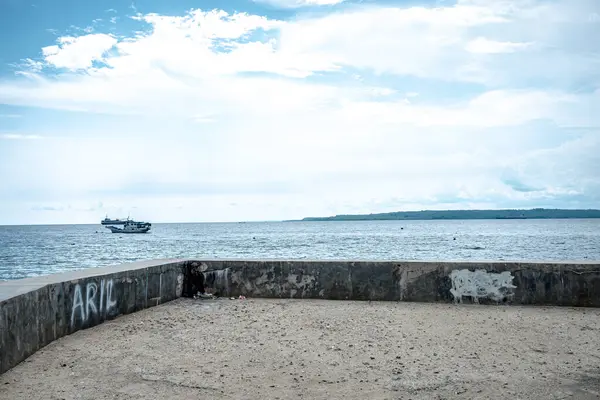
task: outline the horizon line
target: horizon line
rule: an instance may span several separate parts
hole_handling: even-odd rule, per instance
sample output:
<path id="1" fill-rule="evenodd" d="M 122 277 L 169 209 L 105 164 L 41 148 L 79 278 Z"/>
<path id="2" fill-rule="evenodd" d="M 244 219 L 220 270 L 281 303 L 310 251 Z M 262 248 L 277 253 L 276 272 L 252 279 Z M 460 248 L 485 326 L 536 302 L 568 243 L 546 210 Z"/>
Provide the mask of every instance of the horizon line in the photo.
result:
<path id="1" fill-rule="evenodd" d="M 310 219 L 315 218 L 320 219 L 324 219 L 342 216 L 363 216 L 387 214 L 398 213 L 427 212 L 454 212 L 477 211 L 527 211 L 540 210 L 563 211 L 600 211 L 600 209 L 590 208 L 555 208 L 534 207 L 530 208 L 514 208 L 482 209 L 433 209 L 411 210 L 383 212 L 377 212 L 354 214 L 340 214 L 318 217 L 302 217 L 299 219 L 263 220 L 218 221 L 180 221 L 158 222 L 150 222 L 153 224 L 224 224 L 286 222 L 322 222 L 320 221 L 306 221 L 305 219 Z M 0 227 L 19 226 L 49 226 L 96 225 L 97 223 L 90 222 L 88 223 L 41 223 L 19 224 L 0 224 Z M 576 218 L 545 218 L 548 219 L 578 219 Z M 357 220 L 358 221 L 342 221 L 345 222 L 365 222 Z M 461 220 L 459 217 L 453 220 Z M 589 218 L 580 218 L 584 220 Z"/>

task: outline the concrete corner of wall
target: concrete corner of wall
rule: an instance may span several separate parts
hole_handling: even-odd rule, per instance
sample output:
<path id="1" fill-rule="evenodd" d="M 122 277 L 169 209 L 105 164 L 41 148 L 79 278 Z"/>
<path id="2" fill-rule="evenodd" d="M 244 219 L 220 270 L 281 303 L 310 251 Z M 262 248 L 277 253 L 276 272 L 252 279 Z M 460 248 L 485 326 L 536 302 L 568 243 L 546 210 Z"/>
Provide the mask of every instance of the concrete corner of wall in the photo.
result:
<path id="1" fill-rule="evenodd" d="M 44 277 L 5 282 L 0 284 L 0 293 L 12 291 L 18 294 L 0 301 L 0 374 L 10 369 L 42 347 L 63 336 L 94 326 L 118 316 L 154 306 L 181 296 L 184 280 L 184 262 L 144 262 L 111 268 L 91 269 L 65 274 L 55 274 L 50 282 Z"/>

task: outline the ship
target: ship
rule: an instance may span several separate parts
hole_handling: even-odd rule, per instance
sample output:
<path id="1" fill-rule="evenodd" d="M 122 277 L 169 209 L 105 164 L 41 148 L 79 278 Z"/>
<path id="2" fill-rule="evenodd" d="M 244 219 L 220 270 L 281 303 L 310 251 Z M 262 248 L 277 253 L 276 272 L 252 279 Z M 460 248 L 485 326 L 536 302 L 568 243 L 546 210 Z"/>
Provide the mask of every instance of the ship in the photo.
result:
<path id="1" fill-rule="evenodd" d="M 114 226 L 106 226 L 107 229 L 110 229 L 112 233 L 123 233 L 127 234 L 140 233 L 146 233 L 150 231 L 151 227 L 151 223 L 147 222 L 133 221 L 128 219 L 123 225 L 123 227 L 121 228 Z"/>
<path id="2" fill-rule="evenodd" d="M 101 222 L 102 225 L 124 225 L 128 222 L 131 221 L 129 217 L 128 218 L 124 220 L 120 219 L 111 219 L 106 216 Z"/>

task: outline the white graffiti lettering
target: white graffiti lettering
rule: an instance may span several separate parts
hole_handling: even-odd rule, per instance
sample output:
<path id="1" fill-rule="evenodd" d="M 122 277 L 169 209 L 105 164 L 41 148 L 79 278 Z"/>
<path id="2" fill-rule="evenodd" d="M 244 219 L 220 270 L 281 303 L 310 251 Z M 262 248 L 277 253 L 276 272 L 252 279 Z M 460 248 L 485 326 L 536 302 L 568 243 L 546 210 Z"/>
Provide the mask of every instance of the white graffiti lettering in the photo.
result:
<path id="1" fill-rule="evenodd" d="M 113 280 L 109 280 L 106 284 L 107 293 L 106 298 L 106 307 L 105 309 L 107 313 L 112 307 L 113 307 L 117 305 L 117 301 L 112 299 L 114 297 L 112 296 L 113 290 Z"/>
<path id="2" fill-rule="evenodd" d="M 113 307 L 117 306 L 117 301 L 113 299 L 114 284 L 112 279 L 108 280 L 100 280 L 99 288 L 97 283 L 93 282 L 87 283 L 85 293 L 85 302 L 83 299 L 81 284 L 76 284 L 74 289 L 72 310 L 71 317 L 71 326 L 75 326 L 77 321 L 84 323 L 93 315 L 105 315 L 109 313 Z"/>
<path id="3" fill-rule="evenodd" d="M 100 290 L 100 299 L 99 297 L 100 312 L 102 312 L 103 307 L 104 291 L 105 287 L 104 282 L 104 280 L 101 281 Z"/>
<path id="4" fill-rule="evenodd" d="M 90 311 L 91 311 L 95 314 L 98 312 L 95 304 L 94 301 L 97 291 L 97 285 L 94 283 L 89 283 L 86 288 L 86 315 L 90 315 Z"/>
<path id="5" fill-rule="evenodd" d="M 81 288 L 79 284 L 78 283 L 75 287 L 75 291 L 74 293 L 72 310 L 71 321 L 71 325 L 73 326 L 74 325 L 75 317 L 77 309 L 81 310 L 80 311 L 80 317 L 83 322 L 86 318 L 83 301 L 81 292 Z"/>

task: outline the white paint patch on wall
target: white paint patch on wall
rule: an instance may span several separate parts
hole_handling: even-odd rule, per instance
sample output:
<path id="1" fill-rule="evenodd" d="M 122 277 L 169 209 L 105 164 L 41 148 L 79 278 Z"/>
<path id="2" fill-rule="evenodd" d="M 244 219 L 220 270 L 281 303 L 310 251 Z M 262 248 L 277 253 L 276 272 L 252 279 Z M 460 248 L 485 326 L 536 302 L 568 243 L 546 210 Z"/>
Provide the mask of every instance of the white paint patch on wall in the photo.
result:
<path id="1" fill-rule="evenodd" d="M 499 302 L 514 295 L 514 289 L 517 287 L 512 284 L 514 278 L 510 272 L 506 271 L 499 273 L 493 273 L 482 270 L 471 271 L 466 268 L 461 270 L 453 270 L 450 275 L 452 286 L 450 290 L 454 298 L 455 303 L 462 303 L 463 297 L 471 297 L 474 303 L 479 303 L 479 299 L 490 299 L 494 301 Z"/>

